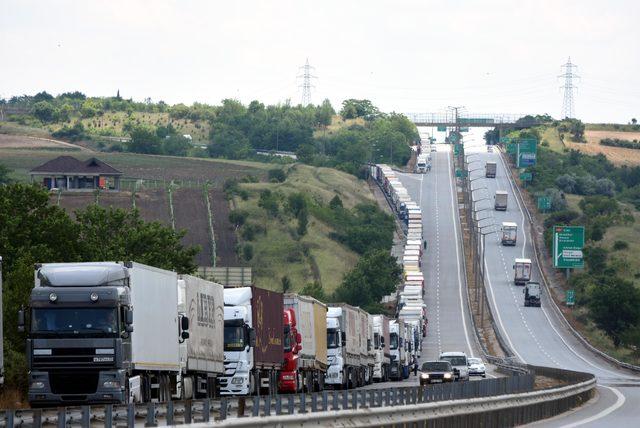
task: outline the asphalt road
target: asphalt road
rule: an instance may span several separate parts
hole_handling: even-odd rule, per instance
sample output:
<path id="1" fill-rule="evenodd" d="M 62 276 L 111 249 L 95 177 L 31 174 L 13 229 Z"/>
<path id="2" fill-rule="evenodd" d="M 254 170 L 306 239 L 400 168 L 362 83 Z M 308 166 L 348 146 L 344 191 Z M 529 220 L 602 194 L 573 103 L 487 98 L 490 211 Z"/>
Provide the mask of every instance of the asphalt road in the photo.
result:
<path id="1" fill-rule="evenodd" d="M 469 356 L 479 354 L 467 309 L 466 292 L 462 267 L 462 255 L 460 228 L 457 217 L 457 199 L 452 178 L 451 153 L 449 146 L 437 144 L 438 151 L 432 153 L 432 170 L 425 174 L 398 174 L 411 197 L 422 208 L 423 235 L 427 242 L 427 248 L 423 255 L 422 266 L 425 279 L 425 302 L 429 321 L 427 335 L 423 340 L 423 349 L 421 361 L 437 360 L 440 352 L 453 351 L 463 351 Z"/>
<path id="2" fill-rule="evenodd" d="M 525 363 L 594 373 L 599 380 L 598 398 L 579 410 L 548 422 L 554 426 L 578 426 L 573 424 L 592 426 L 640 426 L 640 377 L 618 369 L 587 350 L 565 327 L 550 306 L 549 297 L 544 290 L 541 308 L 523 306 L 523 287 L 513 285 L 513 266 L 515 258 L 529 258 L 533 261 L 532 280 L 542 282 L 540 272 L 535 260 L 528 227 L 521 227 L 528 221 L 522 204 L 517 198 L 505 166 L 498 152 L 488 154 L 485 145 L 465 146 L 466 155 L 478 154 L 468 158 L 471 170 L 478 169 L 470 174 L 474 197 L 477 202 L 475 211 L 489 209 L 478 213 L 481 225 L 496 225 L 482 230 L 494 232 L 485 237 L 485 264 L 487 273 L 488 297 L 499 328 L 508 343 L 518 358 Z M 500 224 L 505 221 L 517 222 L 518 226 L 517 246 L 507 247 L 500 244 Z M 496 190 L 508 191 L 508 208 L 505 212 L 493 210 L 493 198 Z M 484 163 L 489 160 L 497 162 L 497 174 L 495 179 L 484 178 Z"/>

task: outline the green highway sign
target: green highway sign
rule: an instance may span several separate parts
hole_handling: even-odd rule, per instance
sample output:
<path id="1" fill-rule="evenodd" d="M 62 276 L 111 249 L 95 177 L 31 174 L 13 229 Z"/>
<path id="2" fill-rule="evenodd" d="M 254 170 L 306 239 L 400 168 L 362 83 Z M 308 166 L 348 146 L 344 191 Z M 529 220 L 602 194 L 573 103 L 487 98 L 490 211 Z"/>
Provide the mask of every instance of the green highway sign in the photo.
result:
<path id="1" fill-rule="evenodd" d="M 550 210 L 551 208 L 551 198 L 548 196 L 539 196 L 537 202 L 537 206 L 540 211 L 545 212 Z"/>
<path id="2" fill-rule="evenodd" d="M 517 143 L 517 166 L 520 167 L 534 166 L 536 164 L 537 140 L 535 139 L 520 139 Z"/>
<path id="3" fill-rule="evenodd" d="M 511 154 L 515 154 L 517 151 L 517 145 L 516 143 L 508 142 L 507 145 L 507 153 Z"/>
<path id="4" fill-rule="evenodd" d="M 446 126 L 438 126 L 437 129 L 438 132 L 446 132 L 447 129 Z"/>
<path id="5" fill-rule="evenodd" d="M 553 255 L 554 267 L 559 268 L 584 268 L 583 250 L 585 238 L 583 226 L 553 226 Z"/>
<path id="6" fill-rule="evenodd" d="M 521 173 L 520 174 L 520 180 L 525 181 L 532 181 L 532 173 L 530 172 L 523 172 Z"/>
<path id="7" fill-rule="evenodd" d="M 456 177 L 460 178 L 463 177 L 467 177 L 468 175 L 468 171 L 459 169 L 456 169 L 455 173 Z"/>
<path id="8" fill-rule="evenodd" d="M 467 127 L 461 127 L 460 130 L 460 132 L 469 132 L 469 128 Z"/>
<path id="9" fill-rule="evenodd" d="M 451 132 L 453 133 L 450 133 L 449 138 L 451 142 L 456 143 L 459 141 L 459 134 L 455 132 Z"/>
<path id="10" fill-rule="evenodd" d="M 501 143 L 505 144 L 510 142 L 511 140 L 511 138 L 509 137 L 500 137 L 500 143 Z"/>
<path id="11" fill-rule="evenodd" d="M 567 290 L 565 293 L 565 302 L 566 306 L 574 306 L 575 304 L 575 290 Z"/>

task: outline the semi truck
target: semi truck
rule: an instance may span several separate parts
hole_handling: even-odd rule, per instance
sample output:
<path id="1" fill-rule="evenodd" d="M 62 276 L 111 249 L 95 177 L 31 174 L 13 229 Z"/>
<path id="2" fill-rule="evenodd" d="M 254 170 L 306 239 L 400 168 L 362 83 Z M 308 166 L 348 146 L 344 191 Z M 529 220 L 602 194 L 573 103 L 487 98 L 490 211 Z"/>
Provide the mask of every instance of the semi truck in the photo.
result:
<path id="1" fill-rule="evenodd" d="M 383 315 L 373 315 L 372 317 L 374 340 L 373 346 L 374 352 L 374 358 L 373 381 L 384 382 L 389 379 L 390 351 L 389 347 L 390 339 L 389 325 L 390 319 Z"/>
<path id="2" fill-rule="evenodd" d="M 516 258 L 514 262 L 514 285 L 525 285 L 531 278 L 531 267 L 532 263 L 530 259 L 522 258 Z"/>
<path id="3" fill-rule="evenodd" d="M 405 367 L 405 345 L 404 341 L 405 333 L 404 321 L 398 319 L 390 320 L 389 330 L 390 332 L 389 346 L 390 356 L 390 370 L 389 375 L 390 379 L 397 381 L 402 380 Z"/>
<path id="4" fill-rule="evenodd" d="M 284 362 L 282 370 L 279 375 L 279 392 L 319 391 L 324 389 L 325 376 L 328 365 L 327 356 L 327 306 L 312 297 L 289 294 L 284 294 Z"/>
<path id="5" fill-rule="evenodd" d="M 360 317 L 359 309 L 345 303 L 329 305 L 327 312 L 327 341 L 329 366 L 327 372 L 325 383 L 337 388 L 353 388 L 358 386 L 364 376 L 364 366 L 368 367 L 366 359 L 363 361 L 362 343 L 363 337 L 366 344 L 366 332 L 362 330 L 362 323 Z"/>
<path id="6" fill-rule="evenodd" d="M 179 388 L 182 384 L 180 343 L 189 338 L 189 318 L 178 313 L 177 273 L 135 263 L 95 262 L 38 264 L 35 268 L 35 285 L 31 292 L 28 311 L 30 320 L 26 345 L 26 354 L 29 372 L 28 399 L 32 406 L 57 405 L 76 403 L 85 404 L 166 401 L 180 393 Z M 23 331 L 27 326 L 24 310 L 18 312 L 18 328 Z"/>
<path id="7" fill-rule="evenodd" d="M 263 392 L 270 395 L 277 393 L 278 373 L 282 367 L 284 351 L 283 322 L 283 294 L 251 286 L 251 287 L 224 288 L 224 375 L 219 379 L 220 395 L 245 395 Z"/>
<path id="8" fill-rule="evenodd" d="M 500 211 L 507 211 L 508 193 L 507 191 L 500 190 L 496 190 L 494 198 L 494 209 Z"/>
<path id="9" fill-rule="evenodd" d="M 501 232 L 502 230 L 501 244 L 504 246 L 515 246 L 517 239 L 517 223 L 513 222 L 502 222 Z"/>
<path id="10" fill-rule="evenodd" d="M 375 356 L 373 346 L 373 325 L 370 314 L 360 308 L 357 308 L 359 316 L 359 336 L 361 360 L 360 369 L 358 373 L 358 386 L 368 385 L 372 383 L 373 379 L 374 362 Z"/>
<path id="11" fill-rule="evenodd" d="M 495 178 L 496 176 L 497 165 L 496 162 L 486 162 L 485 167 L 485 177 L 488 178 Z"/>
<path id="12" fill-rule="evenodd" d="M 224 289 L 223 285 L 189 275 L 181 275 L 178 280 L 178 310 L 180 315 L 190 320 L 189 338 L 180 344 L 181 358 L 181 363 L 183 375 L 182 389 L 177 395 L 180 399 L 203 398 L 212 398 L 215 394 L 217 382 L 216 378 L 224 373 Z"/>

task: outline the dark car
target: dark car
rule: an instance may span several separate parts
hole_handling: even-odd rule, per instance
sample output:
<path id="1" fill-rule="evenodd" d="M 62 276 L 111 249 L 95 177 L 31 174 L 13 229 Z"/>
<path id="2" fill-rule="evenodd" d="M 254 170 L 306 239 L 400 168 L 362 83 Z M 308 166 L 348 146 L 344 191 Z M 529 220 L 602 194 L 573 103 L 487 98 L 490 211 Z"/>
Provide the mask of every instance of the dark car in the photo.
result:
<path id="1" fill-rule="evenodd" d="M 453 382 L 454 378 L 453 368 L 450 362 L 446 361 L 430 361 L 423 363 L 420 375 L 420 385 L 422 386 L 427 384 L 436 383 Z"/>

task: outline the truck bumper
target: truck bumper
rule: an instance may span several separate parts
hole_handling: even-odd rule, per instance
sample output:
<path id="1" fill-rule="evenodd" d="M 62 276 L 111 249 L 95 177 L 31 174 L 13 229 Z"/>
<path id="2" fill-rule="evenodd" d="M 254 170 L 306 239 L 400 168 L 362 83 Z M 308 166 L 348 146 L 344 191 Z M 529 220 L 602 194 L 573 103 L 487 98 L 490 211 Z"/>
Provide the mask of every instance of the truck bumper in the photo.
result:
<path id="1" fill-rule="evenodd" d="M 81 404 L 122 404 L 126 402 L 126 395 L 125 388 L 127 380 L 124 370 L 106 370 L 99 372 L 96 384 L 90 381 L 78 382 L 71 375 L 67 382 L 52 379 L 49 372 L 41 371 L 32 371 L 29 375 L 29 381 L 28 400 L 33 407 Z"/>
<path id="2" fill-rule="evenodd" d="M 297 378 L 296 372 L 291 371 L 289 372 L 280 372 L 278 379 L 278 392 L 290 392 L 294 393 L 297 392 L 297 381 L 296 376 Z"/>
<path id="3" fill-rule="evenodd" d="M 334 366 L 329 366 L 326 373 L 325 380 L 325 384 L 334 385 L 341 385 L 344 383 L 342 367 Z"/>
<path id="4" fill-rule="evenodd" d="M 373 379 L 378 380 L 382 379 L 383 376 L 382 363 L 375 363 L 373 367 Z"/>
<path id="5" fill-rule="evenodd" d="M 514 246 L 516 245 L 516 241 L 514 240 L 502 240 L 502 245 L 505 246 Z"/>
<path id="6" fill-rule="evenodd" d="M 237 373 L 232 376 L 224 376 L 219 379 L 220 391 L 220 395 L 249 395 L 250 391 L 250 376 L 248 372 L 244 373 Z"/>

